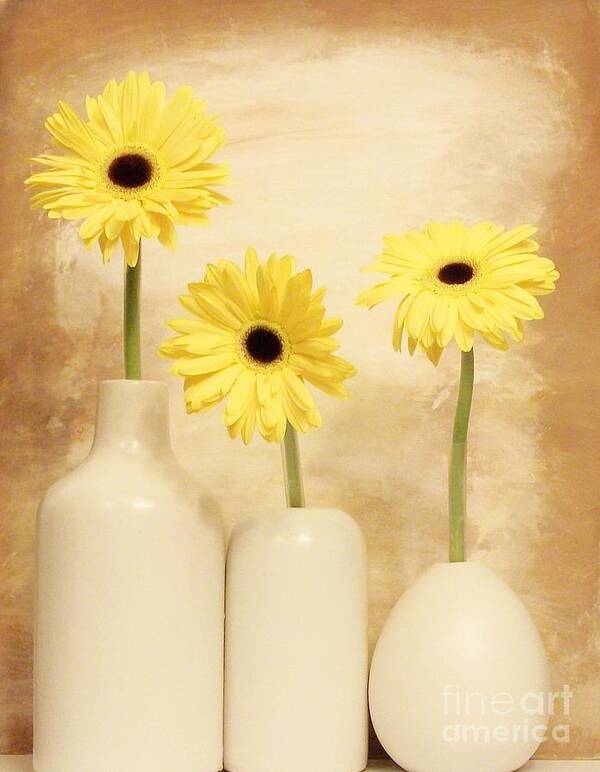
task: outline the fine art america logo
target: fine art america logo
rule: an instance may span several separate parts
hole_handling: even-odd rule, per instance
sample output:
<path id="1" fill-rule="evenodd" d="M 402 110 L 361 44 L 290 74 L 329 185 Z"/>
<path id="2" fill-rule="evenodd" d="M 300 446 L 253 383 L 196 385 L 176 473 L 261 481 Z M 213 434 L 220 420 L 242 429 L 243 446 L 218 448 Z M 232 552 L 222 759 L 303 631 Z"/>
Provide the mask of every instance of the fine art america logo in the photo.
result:
<path id="1" fill-rule="evenodd" d="M 443 728 L 443 739 L 449 743 L 526 743 L 533 741 L 540 743 L 548 739 L 561 743 L 568 743 L 570 739 L 570 726 L 567 719 L 571 712 L 573 692 L 567 684 L 558 692 L 528 692 L 517 698 L 505 692 L 488 695 L 468 691 L 457 685 L 448 685 L 443 691 L 443 705 L 446 722 Z M 548 723 L 553 726 L 547 731 Z"/>

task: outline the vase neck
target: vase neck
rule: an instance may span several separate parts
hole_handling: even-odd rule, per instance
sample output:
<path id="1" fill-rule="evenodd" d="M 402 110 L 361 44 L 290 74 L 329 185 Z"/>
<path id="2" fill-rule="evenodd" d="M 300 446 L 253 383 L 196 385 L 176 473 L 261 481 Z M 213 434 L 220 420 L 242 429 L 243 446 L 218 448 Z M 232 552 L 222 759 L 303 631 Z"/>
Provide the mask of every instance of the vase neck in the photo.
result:
<path id="1" fill-rule="evenodd" d="M 165 383 L 154 381 L 130 380 L 116 380 L 99 382 L 95 436 L 92 452 L 108 449 L 129 454 L 150 454 L 171 453 L 169 426 L 168 390 Z"/>

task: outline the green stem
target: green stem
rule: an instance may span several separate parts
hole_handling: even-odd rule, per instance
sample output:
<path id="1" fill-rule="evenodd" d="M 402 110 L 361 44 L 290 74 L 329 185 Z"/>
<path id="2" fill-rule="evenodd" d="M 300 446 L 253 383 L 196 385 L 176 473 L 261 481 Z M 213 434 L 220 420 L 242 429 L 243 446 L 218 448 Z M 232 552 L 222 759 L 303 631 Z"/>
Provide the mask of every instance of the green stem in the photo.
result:
<path id="1" fill-rule="evenodd" d="M 124 362 L 126 379 L 136 380 L 141 378 L 140 329 L 140 309 L 139 305 L 141 278 L 141 263 L 142 259 L 140 238 L 137 264 L 133 267 L 126 265 L 124 296 Z"/>
<path id="2" fill-rule="evenodd" d="M 466 463 L 467 439 L 473 391 L 474 375 L 474 356 L 472 348 L 469 352 L 461 352 L 461 366 L 459 390 L 453 429 L 452 444 L 449 463 L 449 555 L 450 562 L 461 562 L 465 560 L 465 544 L 464 527 L 466 496 Z"/>
<path id="3" fill-rule="evenodd" d="M 287 505 L 294 508 L 304 507 L 305 503 L 300 458 L 298 436 L 296 431 L 292 425 L 288 421 L 283 441 L 281 444 Z"/>

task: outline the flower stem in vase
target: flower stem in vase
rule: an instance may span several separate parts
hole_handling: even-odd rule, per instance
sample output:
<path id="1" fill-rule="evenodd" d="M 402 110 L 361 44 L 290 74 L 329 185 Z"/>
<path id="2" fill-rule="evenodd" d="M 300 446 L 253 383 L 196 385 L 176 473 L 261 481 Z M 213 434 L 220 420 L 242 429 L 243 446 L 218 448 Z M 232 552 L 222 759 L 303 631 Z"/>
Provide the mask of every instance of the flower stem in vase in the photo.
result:
<path id="1" fill-rule="evenodd" d="M 133 266 L 126 264 L 124 299 L 124 362 L 126 379 L 137 380 L 141 378 L 140 331 L 140 311 L 139 302 L 141 279 L 141 240 L 140 238 L 137 263 Z"/>
<path id="2" fill-rule="evenodd" d="M 297 433 L 293 426 L 288 421 L 283 441 L 281 444 L 287 505 L 293 508 L 304 507 L 305 503 L 298 439 Z"/>
<path id="3" fill-rule="evenodd" d="M 466 498 L 466 467 L 467 439 L 473 392 L 474 374 L 474 356 L 473 349 L 467 352 L 461 352 L 461 366 L 459 390 L 454 423 L 449 465 L 449 562 L 461 562 L 465 560 L 465 548 L 464 525 Z"/>

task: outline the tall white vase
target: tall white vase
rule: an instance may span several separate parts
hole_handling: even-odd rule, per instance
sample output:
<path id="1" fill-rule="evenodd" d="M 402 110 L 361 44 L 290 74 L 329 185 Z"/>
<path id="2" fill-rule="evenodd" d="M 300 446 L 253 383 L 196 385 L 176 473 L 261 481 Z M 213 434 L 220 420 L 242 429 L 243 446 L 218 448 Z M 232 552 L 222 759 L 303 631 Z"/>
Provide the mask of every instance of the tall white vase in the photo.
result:
<path id="1" fill-rule="evenodd" d="M 225 768 L 231 772 L 358 772 L 366 767 L 368 730 L 367 697 L 368 656 L 367 640 L 366 548 L 362 533 L 350 516 L 340 510 L 289 508 L 242 520 L 233 531 L 228 551 L 225 686 Z"/>
<path id="2" fill-rule="evenodd" d="M 534 753 L 544 736 L 549 685 L 546 658 L 540 637 L 526 608 L 510 587 L 485 566 L 474 562 L 436 564 L 424 573 L 396 604 L 386 622 L 373 657 L 369 687 L 371 714 L 375 730 L 384 747 L 396 762 L 409 772 L 512 772 L 522 766 Z"/>
<path id="3" fill-rule="evenodd" d="M 222 768 L 222 697 L 224 541 L 220 517 L 201 508 L 193 484 L 174 458 L 169 439 L 167 386 L 163 383 L 142 381 L 109 381 L 100 383 L 95 440 L 89 458 L 48 490 L 38 514 L 34 698 L 34 769 L 39 772 L 216 772 Z"/>

